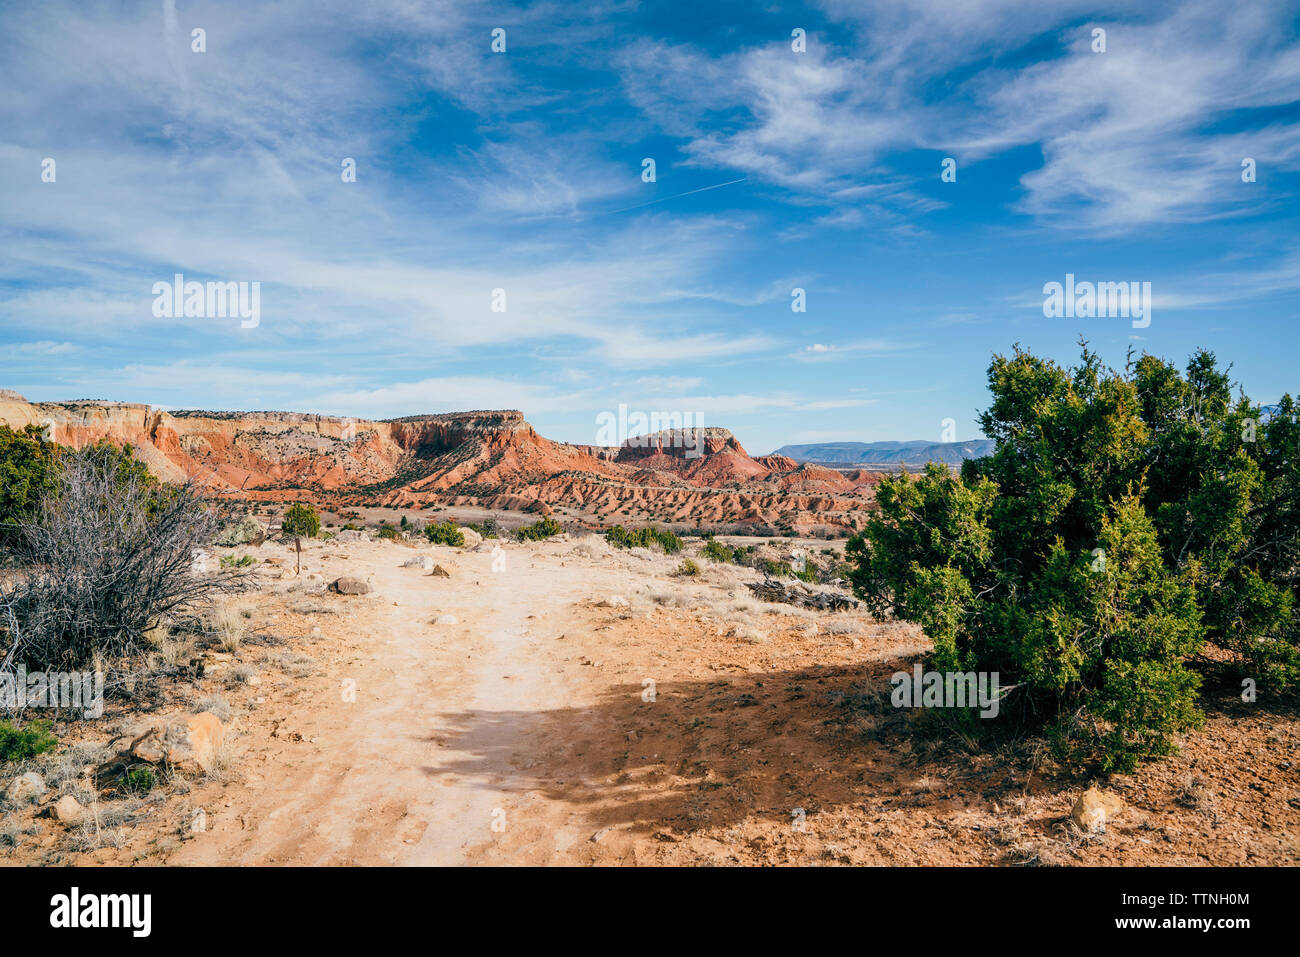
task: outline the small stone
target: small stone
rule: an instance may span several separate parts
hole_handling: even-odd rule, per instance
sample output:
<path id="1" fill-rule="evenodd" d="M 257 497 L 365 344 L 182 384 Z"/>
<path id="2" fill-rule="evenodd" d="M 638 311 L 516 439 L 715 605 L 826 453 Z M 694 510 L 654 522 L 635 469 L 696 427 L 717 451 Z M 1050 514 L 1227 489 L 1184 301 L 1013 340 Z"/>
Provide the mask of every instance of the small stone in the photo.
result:
<path id="1" fill-rule="evenodd" d="M 433 577 L 451 578 L 451 575 L 449 571 L 439 564 L 440 565 L 434 565 L 430 572 Z"/>
<path id="2" fill-rule="evenodd" d="M 591 843 L 598 843 L 609 834 L 610 828 L 606 827 L 595 832 L 589 839 Z"/>
<path id="3" fill-rule="evenodd" d="M 35 772 L 28 772 L 12 780 L 6 791 L 6 795 L 10 800 L 20 803 L 28 803 L 37 800 L 46 790 L 46 785 L 42 776 Z"/>
<path id="4" fill-rule="evenodd" d="M 56 820 L 67 825 L 75 825 L 81 821 L 86 810 L 72 795 L 65 795 L 56 802 L 51 813 Z"/>
<path id="5" fill-rule="evenodd" d="M 458 624 L 458 620 L 455 615 L 446 614 L 437 616 L 432 623 L 438 625 L 454 625 Z"/>

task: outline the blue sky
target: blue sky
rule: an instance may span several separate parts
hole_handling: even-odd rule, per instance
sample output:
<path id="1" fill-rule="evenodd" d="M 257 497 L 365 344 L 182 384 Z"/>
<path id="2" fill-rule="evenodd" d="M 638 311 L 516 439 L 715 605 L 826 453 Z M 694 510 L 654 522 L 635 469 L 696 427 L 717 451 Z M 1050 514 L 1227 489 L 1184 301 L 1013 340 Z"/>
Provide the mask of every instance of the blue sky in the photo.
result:
<path id="1" fill-rule="evenodd" d="M 0 3 L 0 383 L 34 399 L 105 398 L 184 408 L 301 410 L 372 418 L 476 408 L 520 408 L 547 437 L 593 443 L 601 411 L 683 412 L 731 429 L 754 454 L 791 442 L 940 438 L 949 417 L 959 439 L 977 437 L 989 356 L 1015 344 L 1069 362 L 1082 334 L 1114 365 L 1131 345 L 1181 362 L 1198 346 L 1215 350 L 1257 401 L 1300 389 L 1300 4 L 971 2 L 502 4 L 319 0 L 277 3 Z M 1136 330 L 1126 318 L 1045 319 L 1042 287 L 1073 272 L 1080 280 L 1151 282 L 1152 324 Z M 261 282 L 261 321 L 154 317 L 152 285 L 179 272 L 194 280 Z M 956 159 L 957 182 L 940 181 L 944 157 Z M 792 312 L 792 289 L 805 289 L 807 312 Z M 493 29 L 506 30 L 506 52 L 491 52 Z M 1241 181 L 1244 157 L 1256 160 L 1256 182 Z M 356 183 L 339 175 L 345 157 L 356 159 Z M 491 311 L 493 289 L 505 289 L 506 312 Z M 642 181 L 643 158 L 655 159 L 657 181 Z M 193 29 L 205 30 L 206 52 L 191 51 Z M 55 182 L 42 182 L 43 159 L 55 159 Z M 1105 29 L 1106 52 L 1092 51 L 1094 29 Z M 806 50 L 792 50 L 793 29 L 806 31 Z"/>

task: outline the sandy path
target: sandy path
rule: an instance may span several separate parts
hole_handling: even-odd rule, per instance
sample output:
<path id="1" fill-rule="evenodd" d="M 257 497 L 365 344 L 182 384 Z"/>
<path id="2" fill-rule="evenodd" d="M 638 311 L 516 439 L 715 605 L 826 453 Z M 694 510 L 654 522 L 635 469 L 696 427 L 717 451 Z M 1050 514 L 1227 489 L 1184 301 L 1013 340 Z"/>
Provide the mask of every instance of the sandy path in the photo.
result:
<path id="1" fill-rule="evenodd" d="M 591 592 L 554 574 L 557 563 L 508 548 L 506 569 L 493 572 L 491 551 L 440 554 L 436 560 L 454 566 L 453 579 L 434 578 L 417 568 L 398 567 L 413 552 L 378 546 L 357 546 L 365 569 L 373 572 L 374 593 L 355 602 L 339 626 L 349 629 L 351 658 L 329 663 L 325 680 L 276 713 L 284 715 L 273 739 L 253 731 L 243 770 L 245 781 L 209 819 L 209 832 L 174 856 L 173 863 L 460 864 L 472 854 L 479 860 L 543 862 L 573 843 L 583 830 L 572 808 L 553 808 L 537 793 L 523 790 L 516 774 L 521 766 L 537 777 L 536 726 L 518 719 L 570 702 L 560 656 L 574 651 L 574 641 L 557 644 L 554 628 L 536 632 L 530 615 L 559 610 Z M 457 625 L 431 625 L 437 614 L 454 614 Z M 344 700 L 345 681 L 355 681 L 355 701 Z"/>
<path id="2" fill-rule="evenodd" d="M 267 579 L 251 639 L 233 656 L 212 650 L 208 674 L 186 688 L 196 700 L 223 693 L 234 710 L 228 729 L 229 777 L 176 782 L 137 809 L 119 844 L 68 854 L 45 817 L 27 819 L 29 842 L 6 850 L 61 863 L 290 864 L 927 864 L 1295 864 L 1300 858 L 1300 810 L 1294 762 L 1300 735 L 1292 708 L 1246 705 L 1232 685 L 1220 687 L 1204 731 L 1186 736 L 1182 753 L 1109 782 L 1126 807 L 1103 841 L 1083 840 L 1067 828 L 1080 781 L 1036 762 L 1031 748 L 972 749 L 926 731 L 889 703 L 890 675 L 914 662 L 929 644 L 915 626 L 873 620 L 863 610 L 816 616 L 785 606 L 759 606 L 740 592 L 753 571 L 708 563 L 696 580 L 673 574 L 679 557 L 614 552 L 587 541 L 506 544 L 506 569 L 492 572 L 492 553 L 433 548 L 450 579 L 400 566 L 416 549 L 384 543 L 313 543 L 300 578 Z M 365 596 L 317 595 L 319 585 L 344 575 L 373 576 L 374 592 Z M 267 548 L 268 575 L 287 566 L 283 549 Z M 205 811 L 207 831 L 189 834 L 195 808 Z M 257 671 L 258 684 L 235 681 L 236 666 Z M 457 616 L 455 625 L 430 623 L 439 613 Z M 1247 777 L 1235 757 L 1253 755 Z"/>

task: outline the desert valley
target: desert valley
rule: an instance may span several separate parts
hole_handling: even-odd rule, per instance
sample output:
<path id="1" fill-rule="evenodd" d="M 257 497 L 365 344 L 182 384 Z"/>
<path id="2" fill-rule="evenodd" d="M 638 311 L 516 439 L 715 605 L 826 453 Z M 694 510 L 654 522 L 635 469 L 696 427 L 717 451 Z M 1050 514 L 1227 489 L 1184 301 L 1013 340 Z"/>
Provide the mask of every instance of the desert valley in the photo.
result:
<path id="1" fill-rule="evenodd" d="M 150 677 L 110 695 L 101 718 L 55 722 L 64 749 L 19 764 L 4 784 L 0 861 L 11 863 L 267 864 L 1271 864 L 1300 862 L 1300 800 L 1295 787 L 1300 724 L 1284 705 L 1244 705 L 1235 686 L 1206 666 L 1206 727 L 1182 736 L 1179 754 L 1103 781 L 1107 827 L 1092 827 L 1084 791 L 1099 782 L 1048 760 L 1042 740 L 1009 737 L 974 743 L 890 702 L 891 674 L 912 669 L 931 645 L 917 625 L 869 615 L 844 582 L 845 539 L 869 514 L 879 472 L 821 467 L 774 455 L 751 457 L 726 430 L 708 429 L 699 457 L 687 458 L 670 434 L 624 449 L 568 445 L 541 438 L 518 412 L 473 412 L 368 422 L 294 413 L 184 413 L 109 402 L 31 403 L 5 392 L 0 422 L 18 430 L 31 424 L 65 447 L 104 441 L 129 446 L 159 479 L 195 482 L 234 517 L 213 548 L 195 557 L 194 574 L 240 577 L 201 626 L 158 629 Z M 286 509 L 303 502 L 320 511 L 319 535 L 284 535 Z M 612 527 L 675 529 L 678 535 L 629 541 L 609 535 Z M 444 525 L 455 533 L 449 542 L 423 531 Z"/>
<path id="2" fill-rule="evenodd" d="M 192 475 L 216 496 L 253 502 L 284 503 L 302 499 L 342 507 L 366 505 L 419 509 L 431 504 L 560 515 L 604 525 L 633 520 L 773 533 L 779 530 L 820 537 L 844 535 L 860 521 L 880 473 L 863 469 L 837 470 L 776 455 L 751 457 L 727 429 L 703 428 L 686 436 L 669 430 L 620 447 L 564 444 L 539 436 L 518 411 L 477 411 L 373 421 L 284 412 L 215 413 L 154 410 L 146 405 L 106 402 L 29 403 L 13 391 L 0 390 L 0 420 L 14 428 L 36 424 L 56 442 L 77 446 L 102 439 L 133 446 L 155 474 L 171 482 Z"/>

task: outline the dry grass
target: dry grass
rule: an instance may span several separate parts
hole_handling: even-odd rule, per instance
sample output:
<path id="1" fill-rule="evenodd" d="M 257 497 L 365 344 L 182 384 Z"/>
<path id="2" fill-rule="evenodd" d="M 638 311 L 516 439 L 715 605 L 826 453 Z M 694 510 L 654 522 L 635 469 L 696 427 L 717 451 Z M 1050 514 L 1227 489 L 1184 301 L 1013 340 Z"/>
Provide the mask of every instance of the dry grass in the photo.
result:
<path id="1" fill-rule="evenodd" d="M 310 657 L 297 652 L 290 651 L 271 656 L 267 659 L 268 663 L 278 668 L 291 677 L 298 678 L 304 678 L 314 674 L 317 669 L 317 662 Z"/>
<path id="2" fill-rule="evenodd" d="M 106 846 L 119 849 L 125 846 L 129 837 L 130 820 L 135 811 L 142 807 L 144 802 L 135 797 L 111 802 L 93 802 L 88 806 L 81 822 L 69 832 L 71 850 L 85 854 Z"/>
<path id="3" fill-rule="evenodd" d="M 766 644 L 771 640 L 766 631 L 748 622 L 739 622 L 728 627 L 720 633 L 725 637 L 733 637 L 754 644 Z"/>
<path id="4" fill-rule="evenodd" d="M 232 602 L 222 604 L 215 607 L 209 619 L 209 626 L 216 635 L 221 649 L 228 653 L 236 653 L 247 635 L 249 627 L 248 622 L 252 618 L 254 610 L 252 605 L 246 602 Z"/>
<path id="5" fill-rule="evenodd" d="M 88 771 L 109 761 L 114 755 L 114 751 L 105 745 L 87 742 L 79 742 L 71 745 L 58 755 L 48 758 L 42 770 L 48 785 L 55 789 L 59 795 L 71 794 L 83 804 L 93 797 L 93 793 L 83 781 Z"/>
<path id="6" fill-rule="evenodd" d="M 234 760 L 228 744 L 223 744 L 213 756 L 211 764 L 203 773 L 203 783 L 229 784 L 236 780 Z"/>
<path id="7" fill-rule="evenodd" d="M 162 664 L 172 668 L 183 667 L 195 657 L 196 647 L 194 639 L 190 636 L 174 633 L 167 623 L 160 623 L 146 633 L 146 637 Z"/>
<path id="8" fill-rule="evenodd" d="M 223 722 L 229 721 L 232 711 L 230 704 L 224 696 L 219 694 L 211 694 L 191 701 L 190 708 L 192 713 L 210 712 Z"/>
<path id="9" fill-rule="evenodd" d="M 227 673 L 225 679 L 225 686 L 228 688 L 234 688 L 248 683 L 249 679 L 257 674 L 257 670 L 249 664 L 235 664 Z"/>
<path id="10" fill-rule="evenodd" d="M 0 824 L 0 847 L 16 847 L 22 843 L 24 838 L 31 837 L 38 838 L 41 834 L 41 827 L 33 822 L 25 823 L 16 815 L 8 814 Z"/>
<path id="11" fill-rule="evenodd" d="M 674 589 L 651 589 L 647 590 L 647 596 L 654 604 L 664 607 L 687 609 L 691 608 L 698 604 L 699 600 L 694 596 L 679 588 Z"/>
<path id="12" fill-rule="evenodd" d="M 1206 781 L 1198 776 L 1192 776 L 1181 786 L 1174 796 L 1174 802 L 1181 807 L 1193 810 L 1207 810 L 1213 807 L 1214 797 Z"/>
<path id="13" fill-rule="evenodd" d="M 577 543 L 571 550 L 571 554 L 593 561 L 602 561 L 606 559 L 615 551 L 602 537 L 591 536 Z"/>
<path id="14" fill-rule="evenodd" d="M 301 602 L 292 606 L 287 610 L 291 613 L 306 615 L 329 614 L 331 615 L 340 613 L 337 607 L 321 602 Z"/>

